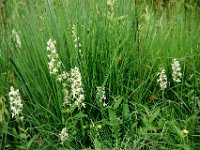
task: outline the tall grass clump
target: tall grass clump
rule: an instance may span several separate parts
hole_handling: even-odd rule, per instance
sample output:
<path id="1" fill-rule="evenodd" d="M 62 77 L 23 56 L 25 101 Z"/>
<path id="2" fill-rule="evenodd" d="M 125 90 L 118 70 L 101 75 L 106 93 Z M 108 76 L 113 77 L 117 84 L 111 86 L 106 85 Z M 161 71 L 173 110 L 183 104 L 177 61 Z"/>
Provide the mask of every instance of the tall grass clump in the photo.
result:
<path id="1" fill-rule="evenodd" d="M 0 82 L 0 149 L 78 149 L 96 150 L 113 149 L 122 149 L 126 150 L 139 149 L 198 149 L 200 145 L 200 52 L 199 47 L 200 41 L 199 36 L 200 32 L 199 17 L 199 3 L 195 1 L 180 1 L 170 0 L 166 1 L 112 0 L 97 1 L 93 0 L 84 1 L 80 0 L 52 0 L 30 1 L 25 0 L 13 1 L 3 0 L 0 4 L 0 38 Z"/>

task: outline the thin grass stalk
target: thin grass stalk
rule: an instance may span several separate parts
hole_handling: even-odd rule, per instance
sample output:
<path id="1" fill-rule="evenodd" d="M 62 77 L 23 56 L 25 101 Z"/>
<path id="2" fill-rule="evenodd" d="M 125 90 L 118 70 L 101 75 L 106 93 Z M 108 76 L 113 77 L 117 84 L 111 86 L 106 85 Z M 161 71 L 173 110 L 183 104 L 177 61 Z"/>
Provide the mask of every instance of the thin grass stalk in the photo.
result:
<path id="1" fill-rule="evenodd" d="M 138 11 L 140 2 L 139 0 L 135 0 L 134 2 L 135 6 L 135 11 L 136 15 L 135 13 L 136 25 L 136 33 L 137 45 L 138 59 L 138 63 L 139 67 L 137 68 L 141 68 L 141 53 L 142 55 L 141 44 L 140 32 L 139 21 L 139 15 L 138 17 L 139 9 Z M 137 81 L 138 85 L 139 85 L 141 81 L 141 71 L 143 70 L 139 69 L 138 72 L 138 83 Z"/>
<path id="2" fill-rule="evenodd" d="M 13 59 L 12 50 L 10 46 L 10 42 L 9 35 L 10 31 L 9 30 L 9 18 L 10 20 L 9 15 L 9 11 L 10 11 L 8 6 L 10 3 L 9 4 L 7 0 L 3 0 L 5 1 L 2 1 L 2 5 L 3 7 L 1 9 L 1 17 L 2 15 L 1 19 L 3 30 L 3 39 L 5 40 L 7 51 L 6 49 L 7 53 L 7 58 L 4 60 L 9 63 L 8 68 L 9 66 L 8 72 L 8 76 L 10 83 L 10 84 L 14 85 L 14 69 L 12 61 Z M 12 8 L 14 4 L 12 2 L 11 4 Z"/>

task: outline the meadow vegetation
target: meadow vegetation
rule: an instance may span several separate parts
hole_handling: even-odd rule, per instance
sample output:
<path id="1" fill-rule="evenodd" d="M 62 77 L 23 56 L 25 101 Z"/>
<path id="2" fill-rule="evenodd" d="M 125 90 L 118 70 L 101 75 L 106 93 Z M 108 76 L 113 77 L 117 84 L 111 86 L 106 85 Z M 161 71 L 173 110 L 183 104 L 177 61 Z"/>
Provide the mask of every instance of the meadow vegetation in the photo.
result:
<path id="1" fill-rule="evenodd" d="M 198 0 L 157 0 L 153 1 L 143 0 L 71 0 L 1 0 L 0 5 L 0 109 L 0 149 L 5 150 L 17 149 L 21 150 L 38 149 L 52 150 L 63 149 L 108 150 L 113 149 L 117 150 L 162 149 L 198 150 L 200 146 L 200 24 L 200 4 Z"/>

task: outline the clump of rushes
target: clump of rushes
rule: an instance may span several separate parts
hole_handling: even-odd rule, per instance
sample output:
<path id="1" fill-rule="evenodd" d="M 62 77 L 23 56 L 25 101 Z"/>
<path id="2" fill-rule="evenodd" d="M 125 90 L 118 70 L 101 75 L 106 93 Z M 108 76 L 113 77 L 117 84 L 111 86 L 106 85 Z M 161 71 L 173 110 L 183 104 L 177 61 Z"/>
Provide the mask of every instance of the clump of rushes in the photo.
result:
<path id="1" fill-rule="evenodd" d="M 173 71 L 172 75 L 173 79 L 174 82 L 179 83 L 181 82 L 182 75 L 181 70 L 180 63 L 177 59 L 173 59 L 172 69 Z"/>
<path id="2" fill-rule="evenodd" d="M 85 109 L 86 105 L 84 102 L 85 98 L 84 93 L 82 82 L 82 79 L 81 74 L 79 70 L 80 69 L 76 67 L 72 69 L 71 68 L 70 76 L 71 74 L 70 78 L 71 84 L 71 89 L 74 102 L 75 100 L 75 105 L 79 107 L 84 107 Z"/>
<path id="3" fill-rule="evenodd" d="M 54 76 L 58 75 L 60 67 L 61 67 L 62 62 L 60 60 L 55 46 L 56 42 L 57 41 L 53 41 L 52 39 L 49 39 L 48 43 L 47 41 L 47 50 L 49 53 L 48 57 L 50 61 L 49 61 L 48 65 L 49 69 L 51 75 L 56 75 Z"/>
<path id="4" fill-rule="evenodd" d="M 101 102 L 104 108 L 105 107 L 107 106 L 106 101 L 105 88 L 106 87 L 103 87 L 99 86 L 98 88 L 97 86 L 97 91 L 96 96 L 97 100 Z"/>
<path id="5" fill-rule="evenodd" d="M 20 48 L 21 48 L 21 41 L 20 37 L 18 33 L 14 28 L 12 31 L 12 34 L 16 43 L 16 46 Z"/>
<path id="6" fill-rule="evenodd" d="M 14 118 L 18 119 L 23 120 L 23 119 L 22 115 L 21 117 L 23 108 L 22 100 L 20 96 L 19 89 L 13 89 L 15 88 L 11 86 L 10 88 L 9 97 L 10 103 L 10 107 L 12 115 L 12 118 L 16 117 Z"/>
<path id="7" fill-rule="evenodd" d="M 158 73 L 158 77 L 157 81 L 160 85 L 161 90 L 164 91 L 167 87 L 167 78 L 165 69 L 162 69 L 161 72 Z"/>
<path id="8" fill-rule="evenodd" d="M 68 137 L 69 136 L 66 128 L 63 128 L 60 134 L 59 134 L 61 142 L 62 146 L 67 139 Z"/>
<path id="9" fill-rule="evenodd" d="M 72 29 L 72 37 L 74 44 L 75 48 L 78 49 L 79 54 L 83 55 L 82 54 L 82 49 L 81 51 L 82 45 L 80 42 L 80 40 L 77 34 L 77 29 L 76 25 L 73 24 Z"/>

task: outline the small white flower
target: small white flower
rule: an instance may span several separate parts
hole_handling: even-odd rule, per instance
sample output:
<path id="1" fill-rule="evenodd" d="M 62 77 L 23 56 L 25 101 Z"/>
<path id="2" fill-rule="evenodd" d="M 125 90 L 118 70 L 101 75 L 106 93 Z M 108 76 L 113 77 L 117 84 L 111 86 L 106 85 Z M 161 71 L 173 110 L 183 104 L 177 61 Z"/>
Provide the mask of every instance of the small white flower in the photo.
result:
<path id="1" fill-rule="evenodd" d="M 107 107 L 105 106 L 109 105 L 104 102 L 103 103 L 103 107 Z"/>
<path id="2" fill-rule="evenodd" d="M 66 141 L 69 136 L 66 128 L 63 128 L 60 134 L 59 134 L 61 142 L 62 146 L 63 145 L 65 141 Z"/>
<path id="3" fill-rule="evenodd" d="M 58 75 L 57 79 L 59 82 L 66 82 L 66 80 L 68 80 L 70 75 L 65 71 L 63 71 L 63 73 L 59 75 Z M 67 84 L 63 83 L 64 88 L 65 86 Z"/>
<path id="4" fill-rule="evenodd" d="M 55 40 L 53 41 L 52 39 L 48 39 L 50 40 L 47 42 L 47 51 L 50 51 L 55 52 L 56 50 L 55 46 L 56 42 Z"/>
<path id="5" fill-rule="evenodd" d="M 21 48 L 21 41 L 20 37 L 18 33 L 14 28 L 12 31 L 12 33 L 15 39 L 16 45 L 17 47 Z"/>
<path id="6" fill-rule="evenodd" d="M 81 103 L 82 107 L 85 108 L 86 108 L 86 104 L 85 103 Z"/>
<path id="7" fill-rule="evenodd" d="M 179 61 L 178 61 L 175 59 L 173 59 L 172 69 L 173 71 L 172 75 L 173 79 L 173 81 L 178 83 L 181 82 L 182 75 L 181 70 L 180 64 Z"/>
<path id="8" fill-rule="evenodd" d="M 58 73 L 58 69 L 57 68 L 53 68 L 50 72 L 50 74 L 56 75 Z"/>
<path id="9" fill-rule="evenodd" d="M 10 104 L 10 107 L 12 115 L 12 118 L 17 117 L 19 117 L 22 112 L 23 106 L 22 102 L 19 92 L 18 88 L 16 91 L 11 85 L 9 95 Z"/>
<path id="10" fill-rule="evenodd" d="M 161 90 L 163 90 L 167 88 L 167 78 L 165 69 L 162 69 L 160 73 L 158 73 L 159 79 L 158 77 L 157 81 L 160 85 Z"/>

